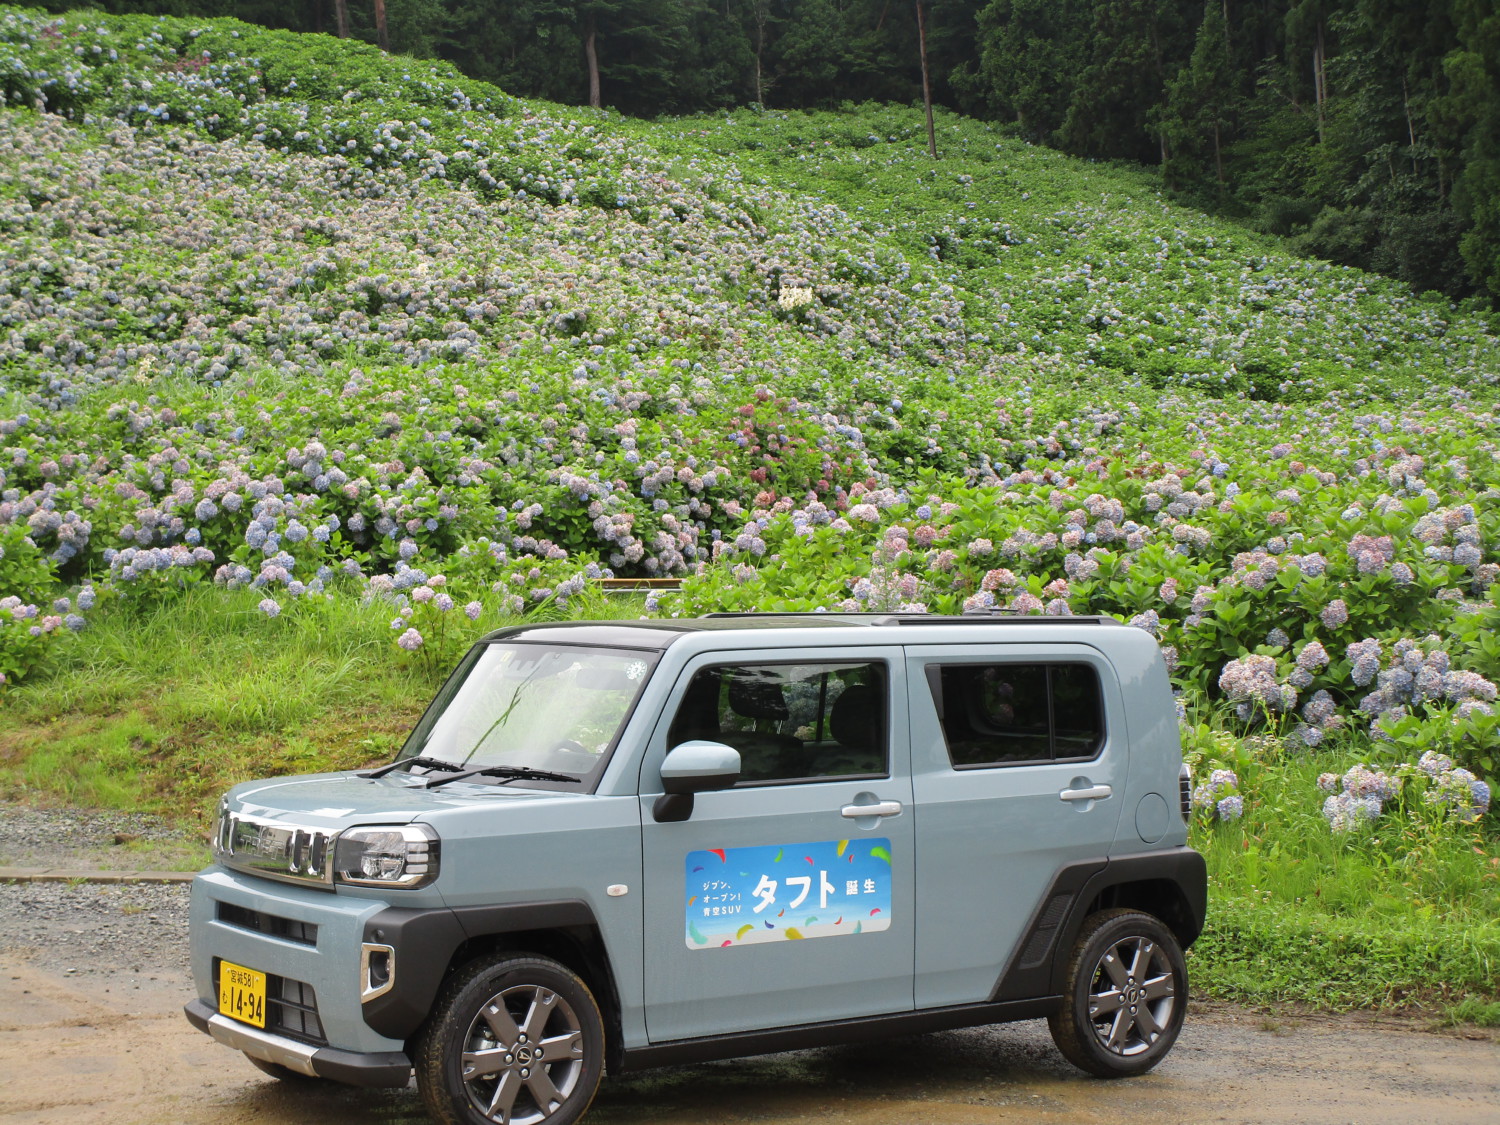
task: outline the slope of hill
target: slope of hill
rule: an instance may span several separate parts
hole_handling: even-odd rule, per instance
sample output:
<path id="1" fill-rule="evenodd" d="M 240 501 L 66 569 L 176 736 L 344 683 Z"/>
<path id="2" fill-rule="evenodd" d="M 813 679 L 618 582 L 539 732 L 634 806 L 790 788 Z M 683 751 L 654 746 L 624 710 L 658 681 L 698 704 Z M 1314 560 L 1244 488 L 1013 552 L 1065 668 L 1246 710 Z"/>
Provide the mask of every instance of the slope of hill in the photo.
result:
<path id="1" fill-rule="evenodd" d="M 379 679 L 410 653 L 429 678 L 477 631 L 523 612 L 559 613 L 604 572 L 684 577 L 684 589 L 650 610 L 893 608 L 1119 614 L 1160 637 L 1184 697 L 1184 746 L 1203 778 L 1197 835 L 1214 865 L 1219 922 L 1199 950 L 1224 988 L 1343 1001 L 1416 984 L 1438 962 L 1458 987 L 1492 991 L 1494 845 L 1483 775 L 1495 775 L 1499 668 L 1495 405 L 1500 343 L 1485 317 L 1368 275 L 1290 256 L 1275 242 L 1166 203 L 1143 172 L 1077 162 L 944 116 L 934 163 L 915 110 L 870 106 L 819 116 L 740 113 L 648 124 L 517 100 L 441 66 L 231 22 L 0 13 L 0 432 L 0 671 L 16 723 L 0 746 L 10 776 L 98 800 L 138 800 L 137 768 L 200 811 L 221 782 L 250 773 L 356 762 L 388 748 L 426 682 Z M 1268 976 L 1246 958 L 1293 966 L 1328 917 L 1348 921 L 1313 975 Z M 1286 912 L 1261 910 L 1273 885 Z"/>
<path id="2" fill-rule="evenodd" d="M 0 62 L 4 112 L 0 388 L 9 403 L 1 517 L 16 592 L 37 597 L 49 574 L 122 594 L 208 579 L 294 598 L 346 586 L 396 597 L 441 569 L 460 599 L 505 612 L 573 594 L 596 573 L 695 574 L 681 606 L 869 604 L 873 580 L 894 603 L 1155 614 L 1191 685 L 1216 696 L 1222 663 L 1275 637 L 1342 647 L 1383 631 L 1436 629 L 1495 572 L 1473 500 L 1490 488 L 1492 403 L 1500 353 L 1487 322 L 1373 277 L 1286 255 L 1273 242 L 1165 203 L 1142 173 L 1075 162 L 960 119 L 942 120 L 943 160 L 927 160 L 914 112 L 873 107 L 836 115 L 736 114 L 650 125 L 518 101 L 439 65 L 385 57 L 368 46 L 217 22 L 2 11 Z M 1260 604 L 1210 638 L 1199 601 L 1224 609 L 1243 594 L 1240 573 L 1285 553 L 1327 559 L 1329 590 L 1297 584 L 1298 605 Z M 1321 616 L 1344 579 L 1381 584 L 1333 626 Z M 1381 540 L 1382 568 L 1361 570 L 1358 537 Z M 12 627 L 13 651 L 40 644 Z"/>

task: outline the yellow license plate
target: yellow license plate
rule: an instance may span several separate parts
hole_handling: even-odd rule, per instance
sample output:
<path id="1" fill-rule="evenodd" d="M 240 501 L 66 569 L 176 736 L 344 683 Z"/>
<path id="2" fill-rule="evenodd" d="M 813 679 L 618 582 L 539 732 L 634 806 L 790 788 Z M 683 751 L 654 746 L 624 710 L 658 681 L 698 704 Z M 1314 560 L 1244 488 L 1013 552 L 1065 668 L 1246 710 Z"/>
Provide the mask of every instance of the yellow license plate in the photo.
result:
<path id="1" fill-rule="evenodd" d="M 220 963 L 219 1011 L 229 1017 L 261 1028 L 265 1027 L 266 977 L 264 973 L 225 961 Z"/>

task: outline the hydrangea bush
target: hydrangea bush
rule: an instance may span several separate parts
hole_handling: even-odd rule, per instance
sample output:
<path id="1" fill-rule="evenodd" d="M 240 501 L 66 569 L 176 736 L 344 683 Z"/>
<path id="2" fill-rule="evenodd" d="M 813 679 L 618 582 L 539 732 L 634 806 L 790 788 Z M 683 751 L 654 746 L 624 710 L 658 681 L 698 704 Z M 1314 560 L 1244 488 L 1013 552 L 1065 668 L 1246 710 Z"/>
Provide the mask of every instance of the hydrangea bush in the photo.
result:
<path id="1" fill-rule="evenodd" d="M 1194 788 L 1191 799 L 1192 806 L 1200 817 L 1209 822 L 1238 820 L 1244 813 L 1244 800 L 1239 791 L 1239 779 L 1233 770 L 1220 768 L 1212 771 L 1205 780 Z"/>
<path id="2" fill-rule="evenodd" d="M 1377 822 L 1388 812 L 1413 823 L 1419 831 L 1436 832 L 1448 825 L 1469 825 L 1479 820 L 1491 806 L 1490 786 L 1447 756 L 1428 750 L 1415 763 L 1404 762 L 1386 771 L 1358 763 L 1343 774 L 1325 773 L 1318 777 L 1318 788 L 1328 794 L 1322 811 L 1334 833 L 1346 833 Z"/>
<path id="3" fill-rule="evenodd" d="M 0 216 L 6 235 L 0 282 L 0 531 L 26 544 L 34 579 L 0 619 L 12 679 L 87 607 L 47 613 L 52 588 L 165 600 L 192 583 L 254 589 L 271 616 L 309 596 L 386 600 L 393 650 L 441 664 L 480 613 L 553 612 L 609 574 L 683 578 L 653 612 L 764 609 L 1114 614 L 1158 638 L 1187 701 L 1241 732 L 1265 730 L 1299 752 L 1384 734 L 1428 741 L 1476 773 L 1494 769 L 1482 737 L 1500 669 L 1493 587 L 1500 568 L 1494 402 L 1500 343 L 1482 316 L 1417 299 L 1386 280 L 1287 256 L 1276 242 L 1166 204 L 1144 174 L 1077 164 L 968 121 L 944 119 L 943 161 L 923 157 L 920 115 L 893 107 L 822 116 L 741 112 L 658 126 L 520 101 L 435 64 L 227 21 L 0 11 Z"/>

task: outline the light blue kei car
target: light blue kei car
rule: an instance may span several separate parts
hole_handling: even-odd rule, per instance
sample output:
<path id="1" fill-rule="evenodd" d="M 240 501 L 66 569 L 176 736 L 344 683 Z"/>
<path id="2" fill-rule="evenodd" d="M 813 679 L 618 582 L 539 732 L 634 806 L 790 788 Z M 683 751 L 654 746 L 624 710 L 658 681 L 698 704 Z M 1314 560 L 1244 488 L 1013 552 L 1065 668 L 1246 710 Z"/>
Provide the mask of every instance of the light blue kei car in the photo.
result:
<path id="1" fill-rule="evenodd" d="M 274 1076 L 418 1088 L 433 1119 L 452 1125 L 566 1125 L 584 1116 L 605 1072 L 1046 1016 L 1063 1055 L 1101 1078 L 1143 1074 L 1171 1049 L 1188 999 L 1183 951 L 1202 931 L 1206 899 L 1205 863 L 1186 843 L 1188 780 L 1164 660 L 1150 635 L 1107 618 L 940 617 L 896 614 L 770 614 L 519 626 L 489 634 L 464 657 L 391 764 L 375 770 L 272 779 L 238 785 L 222 799 L 212 865 L 192 885 L 192 1023 Z"/>

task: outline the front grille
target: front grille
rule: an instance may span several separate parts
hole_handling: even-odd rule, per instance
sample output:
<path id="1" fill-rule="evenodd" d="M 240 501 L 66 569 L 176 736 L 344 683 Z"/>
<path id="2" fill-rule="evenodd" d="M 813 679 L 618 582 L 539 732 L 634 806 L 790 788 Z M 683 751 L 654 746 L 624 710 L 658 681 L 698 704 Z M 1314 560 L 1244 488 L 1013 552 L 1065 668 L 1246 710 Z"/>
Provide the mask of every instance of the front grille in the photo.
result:
<path id="1" fill-rule="evenodd" d="M 333 833 L 324 829 L 300 826 L 232 810 L 222 803 L 215 834 L 214 854 L 217 861 L 228 867 L 261 877 L 331 888 L 333 880 L 332 863 Z"/>
<path id="2" fill-rule="evenodd" d="M 310 984 L 268 973 L 266 977 L 266 1031 L 296 1039 L 314 1046 L 326 1046 L 328 1041 L 321 1024 L 314 989 Z M 213 982 L 215 995 L 219 993 L 220 958 L 213 960 Z"/>
<path id="3" fill-rule="evenodd" d="M 226 924 L 266 935 L 315 946 L 317 942 L 318 928 L 316 924 L 286 918 L 220 901 L 217 905 L 218 920 Z"/>

